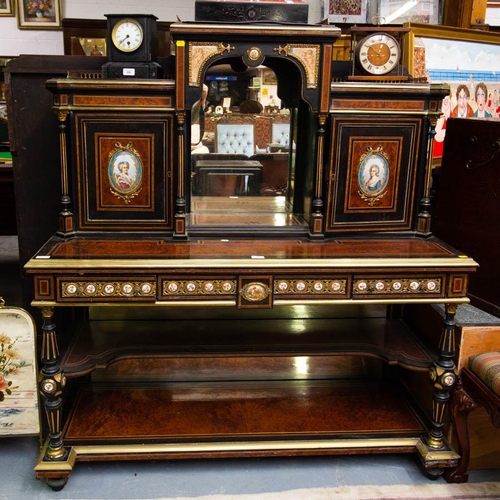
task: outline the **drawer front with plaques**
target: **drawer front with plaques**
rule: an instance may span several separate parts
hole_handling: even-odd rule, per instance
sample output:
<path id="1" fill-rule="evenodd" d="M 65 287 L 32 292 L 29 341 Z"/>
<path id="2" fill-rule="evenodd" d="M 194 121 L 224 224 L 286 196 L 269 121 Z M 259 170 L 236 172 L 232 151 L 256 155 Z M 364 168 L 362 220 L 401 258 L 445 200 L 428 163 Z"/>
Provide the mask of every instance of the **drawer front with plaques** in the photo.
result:
<path id="1" fill-rule="evenodd" d="M 276 273 L 256 274 L 249 272 L 238 272 L 211 274 L 185 273 L 173 274 L 151 274 L 142 276 L 122 275 L 97 276 L 94 272 L 87 275 L 34 275 L 35 300 L 64 303 L 109 302 L 125 302 L 134 301 L 167 303 L 194 302 L 204 303 L 211 301 L 233 304 L 239 307 L 268 308 L 276 304 L 300 300 L 324 302 L 349 301 L 383 301 L 416 300 L 429 301 L 464 298 L 467 285 L 467 276 L 461 272 L 452 273 L 438 272 L 421 273 L 401 272 L 374 273 L 366 272 L 359 273 L 347 272 L 314 274 L 305 270 L 301 273 L 289 274 Z"/>
<path id="2" fill-rule="evenodd" d="M 191 276 L 160 276 L 159 281 L 159 300 L 165 300 L 188 301 L 197 300 L 201 301 L 212 300 L 234 300 L 236 296 L 237 284 L 235 277 L 207 276 L 189 277 Z"/>
<path id="3" fill-rule="evenodd" d="M 42 275 L 34 278 L 36 300 L 55 300 L 60 303 L 70 302 L 77 303 L 87 302 L 122 301 L 156 301 L 156 276 L 135 276 L 105 277 L 87 276 L 83 277 L 67 276 L 56 277 Z"/>
<path id="4" fill-rule="evenodd" d="M 373 277 L 355 276 L 353 283 L 353 298 L 366 298 L 375 297 L 379 298 L 390 297 L 401 297 L 410 298 L 418 297 L 423 298 L 427 296 L 440 297 L 444 297 L 444 289 L 445 277 L 440 275 L 427 277 L 423 276 Z"/>

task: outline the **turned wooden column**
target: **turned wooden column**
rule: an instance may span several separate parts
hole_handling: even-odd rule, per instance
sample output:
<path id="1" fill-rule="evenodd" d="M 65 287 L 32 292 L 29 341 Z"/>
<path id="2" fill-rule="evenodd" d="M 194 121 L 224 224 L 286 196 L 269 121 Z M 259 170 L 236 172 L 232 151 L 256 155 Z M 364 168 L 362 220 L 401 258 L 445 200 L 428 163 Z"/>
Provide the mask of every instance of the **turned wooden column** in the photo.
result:
<path id="1" fill-rule="evenodd" d="M 59 217 L 59 234 L 62 236 L 67 236 L 74 232 L 73 221 L 73 215 L 71 209 L 71 199 L 69 193 L 68 162 L 67 157 L 67 127 L 66 123 L 68 115 L 68 112 L 64 111 L 58 111 L 59 127 L 60 159 L 61 183 L 61 211 Z"/>
<path id="2" fill-rule="evenodd" d="M 61 396 L 66 383 L 66 378 L 59 364 L 59 350 L 57 345 L 55 324 L 53 320 L 54 307 L 43 307 L 41 310 L 43 319 L 42 332 L 42 345 L 40 358 L 42 366 L 40 370 L 38 386 L 41 397 L 43 401 L 49 432 L 49 443 L 47 449 L 45 458 L 48 460 L 64 460 L 67 454 L 62 441 L 62 430 L 61 426 L 63 401 Z"/>
<path id="3" fill-rule="evenodd" d="M 186 214 L 186 202 L 185 183 L 186 167 L 185 162 L 186 158 L 190 158 L 190 153 L 187 149 L 186 134 L 186 113 L 185 109 L 186 103 L 185 87 L 186 51 L 186 42 L 183 40 L 178 40 L 176 44 L 176 73 L 177 77 L 176 94 L 177 139 L 177 148 L 178 152 L 177 159 L 177 181 L 175 207 L 174 238 L 183 239 L 187 239 Z"/>
<path id="4" fill-rule="evenodd" d="M 433 394 L 432 427 L 427 438 L 427 445 L 432 449 L 442 449 L 445 445 L 443 434 L 443 424 L 444 416 L 450 396 L 450 392 L 457 382 L 457 376 L 455 364 L 453 359 L 455 352 L 455 316 L 457 308 L 457 304 L 447 304 L 443 329 L 439 345 L 439 356 L 433 367 L 430 370 L 430 377 L 434 387 Z"/>
<path id="5" fill-rule="evenodd" d="M 324 221 L 323 182 L 323 173 L 325 130 L 325 126 L 328 115 L 322 113 L 318 115 L 318 127 L 316 133 L 316 142 L 317 146 L 316 157 L 316 164 L 315 195 L 312 204 L 312 215 L 310 225 L 310 232 L 311 238 L 324 237 Z"/>
<path id="6" fill-rule="evenodd" d="M 418 216 L 418 232 L 427 235 L 431 234 L 431 216 L 430 212 L 431 204 L 431 200 L 430 196 L 432 184 L 432 172 L 433 168 L 432 161 L 432 155 L 434 140 L 436 134 L 435 130 L 438 118 L 437 114 L 429 117 L 429 128 L 427 146 L 427 158 L 425 174 L 425 180 L 423 197 L 420 201 L 420 210 Z"/>

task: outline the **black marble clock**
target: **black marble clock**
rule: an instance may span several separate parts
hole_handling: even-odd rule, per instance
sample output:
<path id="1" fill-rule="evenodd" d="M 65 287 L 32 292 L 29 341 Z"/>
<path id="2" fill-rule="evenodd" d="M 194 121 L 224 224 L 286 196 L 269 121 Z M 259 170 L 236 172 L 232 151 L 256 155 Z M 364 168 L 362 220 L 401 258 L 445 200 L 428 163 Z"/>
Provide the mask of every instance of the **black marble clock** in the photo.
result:
<path id="1" fill-rule="evenodd" d="M 103 78 L 149 78 L 153 79 L 161 77 L 161 66 L 156 62 L 158 41 L 157 37 L 156 16 L 147 14 L 107 14 L 107 54 L 109 61 L 103 67 Z"/>

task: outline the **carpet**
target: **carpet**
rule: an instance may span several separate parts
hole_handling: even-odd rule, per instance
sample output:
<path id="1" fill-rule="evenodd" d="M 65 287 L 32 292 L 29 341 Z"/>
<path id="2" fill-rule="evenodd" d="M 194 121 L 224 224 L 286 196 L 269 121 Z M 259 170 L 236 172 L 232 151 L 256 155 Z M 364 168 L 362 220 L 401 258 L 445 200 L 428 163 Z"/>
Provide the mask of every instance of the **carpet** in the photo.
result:
<path id="1" fill-rule="evenodd" d="M 187 497 L 165 498 L 161 500 L 418 500 L 480 500 L 485 499 L 500 500 L 500 482 L 487 482 L 485 483 L 443 484 L 430 483 L 423 485 L 351 486 L 328 488 L 299 489 L 280 492 L 236 495 L 209 495 L 198 497 Z"/>

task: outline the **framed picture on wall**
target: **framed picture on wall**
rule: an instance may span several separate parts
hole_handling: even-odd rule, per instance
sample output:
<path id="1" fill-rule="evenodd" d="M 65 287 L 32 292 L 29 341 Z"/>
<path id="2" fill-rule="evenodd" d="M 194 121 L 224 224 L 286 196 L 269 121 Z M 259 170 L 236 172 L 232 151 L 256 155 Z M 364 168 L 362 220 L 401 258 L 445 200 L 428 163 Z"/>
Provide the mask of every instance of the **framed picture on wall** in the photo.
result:
<path id="1" fill-rule="evenodd" d="M 17 4 L 17 13 L 18 27 L 21 29 L 34 29 L 38 30 L 53 29 L 61 29 L 61 0 L 16 0 Z"/>
<path id="2" fill-rule="evenodd" d="M 468 29 L 453 28 L 444 26 L 434 26 L 421 23 L 406 23 L 410 28 L 405 45 L 405 64 L 413 77 L 425 78 L 429 83 L 444 83 L 449 85 L 451 94 L 442 101 L 442 114 L 437 123 L 433 151 L 433 165 L 440 165 L 446 133 L 447 119 L 451 117 L 459 117 L 500 118 L 500 81 L 498 77 L 498 68 L 500 68 L 500 40 L 497 33 Z"/>
<path id="3" fill-rule="evenodd" d="M 443 0 L 378 0 L 378 15 L 385 24 L 400 24 L 406 22 L 412 22 L 436 24 L 440 24 L 442 16 L 442 8 Z"/>
<path id="4" fill-rule="evenodd" d="M 14 15 L 14 0 L 0 0 L 0 16 L 5 16 L 5 17 Z"/>
<path id="5" fill-rule="evenodd" d="M 367 0 L 323 0 L 324 13 L 324 17 L 328 19 L 331 23 L 363 23 L 367 22 Z"/>

